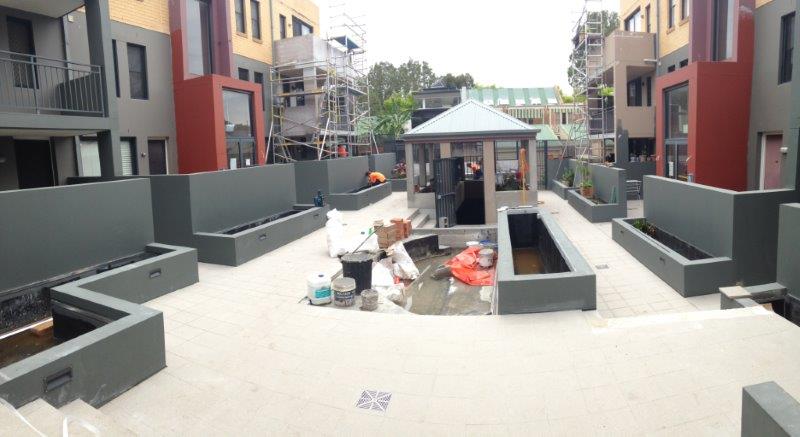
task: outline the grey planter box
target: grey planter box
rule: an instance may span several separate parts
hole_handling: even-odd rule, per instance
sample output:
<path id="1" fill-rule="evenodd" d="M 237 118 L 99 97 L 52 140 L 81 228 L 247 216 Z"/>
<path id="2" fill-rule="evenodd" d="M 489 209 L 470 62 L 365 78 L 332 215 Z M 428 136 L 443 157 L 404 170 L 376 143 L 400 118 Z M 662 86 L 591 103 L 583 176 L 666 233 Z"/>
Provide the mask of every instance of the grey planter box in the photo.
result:
<path id="1" fill-rule="evenodd" d="M 625 220 L 615 218 L 612 222 L 612 230 L 613 240 L 623 247 L 640 262 L 684 297 L 688 297 L 716 293 L 720 287 L 730 285 L 735 282 L 735 266 L 733 260 L 728 257 L 714 257 L 698 260 L 690 260 L 641 232 Z"/>
<path id="2" fill-rule="evenodd" d="M 570 190 L 566 192 L 568 202 L 572 207 L 588 220 L 593 223 L 608 222 L 614 218 L 627 217 L 627 207 L 626 203 L 597 204 L 587 199 L 575 190 Z"/>
<path id="3" fill-rule="evenodd" d="M 594 272 L 549 214 L 536 208 L 518 208 L 498 212 L 498 259 L 497 263 L 494 310 L 496 314 L 530 313 L 569 310 L 592 310 L 596 308 L 596 284 Z M 516 274 L 514 269 L 513 248 L 518 244 L 526 244 L 526 239 L 536 241 L 545 266 L 552 266 L 547 270 L 560 271 L 556 273 L 526 274 Z"/>
<path id="4" fill-rule="evenodd" d="M 393 192 L 403 192 L 407 191 L 407 179 L 403 178 L 404 179 L 389 179 L 391 186 Z"/>
<path id="5" fill-rule="evenodd" d="M 194 243 L 197 247 L 200 254 L 200 261 L 233 266 L 238 266 L 306 235 L 324 226 L 328 207 L 298 207 L 303 208 L 302 212 L 259 226 L 234 234 L 199 232 L 194 233 Z"/>
<path id="6" fill-rule="evenodd" d="M 392 191 L 392 186 L 389 182 L 378 185 L 353 193 L 338 193 L 325 196 L 325 201 L 333 208 L 346 211 L 356 211 L 379 201 L 391 195 Z"/>
<path id="7" fill-rule="evenodd" d="M 560 181 L 554 179 L 551 183 L 553 192 L 563 199 L 568 199 L 567 194 L 569 191 L 573 191 L 576 189 L 573 187 L 569 187 Z"/>
<path id="8" fill-rule="evenodd" d="M 800 403 L 773 381 L 747 386 L 742 389 L 742 412 L 741 437 L 790 436 L 800 435 Z"/>

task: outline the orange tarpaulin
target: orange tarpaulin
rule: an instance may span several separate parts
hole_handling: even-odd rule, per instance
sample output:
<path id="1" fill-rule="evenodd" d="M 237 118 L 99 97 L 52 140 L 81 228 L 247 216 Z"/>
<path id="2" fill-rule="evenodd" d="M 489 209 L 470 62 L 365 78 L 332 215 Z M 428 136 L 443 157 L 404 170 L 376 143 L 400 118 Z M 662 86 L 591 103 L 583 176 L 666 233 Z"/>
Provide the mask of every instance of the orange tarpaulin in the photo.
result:
<path id="1" fill-rule="evenodd" d="M 446 263 L 451 270 L 454 277 L 469 285 L 489 286 L 494 285 L 495 269 L 494 265 L 488 269 L 483 269 L 478 263 L 478 253 L 481 249 L 480 245 L 467 248 Z"/>

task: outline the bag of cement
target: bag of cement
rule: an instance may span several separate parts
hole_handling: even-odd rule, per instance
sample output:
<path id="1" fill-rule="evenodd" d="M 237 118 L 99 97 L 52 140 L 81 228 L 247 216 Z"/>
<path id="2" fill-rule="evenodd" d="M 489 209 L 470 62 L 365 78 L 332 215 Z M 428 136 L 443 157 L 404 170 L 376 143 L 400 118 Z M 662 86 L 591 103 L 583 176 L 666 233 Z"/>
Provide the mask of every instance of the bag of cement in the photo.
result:
<path id="1" fill-rule="evenodd" d="M 333 258 L 343 255 L 348 252 L 348 244 L 345 238 L 341 212 L 335 209 L 333 209 L 327 213 L 327 221 L 325 226 L 327 235 L 327 243 L 329 256 Z"/>
<path id="2" fill-rule="evenodd" d="M 394 263 L 393 270 L 394 275 L 399 278 L 413 280 L 419 277 L 419 271 L 407 251 L 406 251 L 402 242 L 397 242 L 391 246 L 389 252 L 393 254 L 391 256 Z"/>
<path id="3" fill-rule="evenodd" d="M 376 289 L 383 287 L 394 287 L 394 279 L 391 268 L 391 259 L 386 258 L 373 265 L 372 274 L 372 287 Z"/>

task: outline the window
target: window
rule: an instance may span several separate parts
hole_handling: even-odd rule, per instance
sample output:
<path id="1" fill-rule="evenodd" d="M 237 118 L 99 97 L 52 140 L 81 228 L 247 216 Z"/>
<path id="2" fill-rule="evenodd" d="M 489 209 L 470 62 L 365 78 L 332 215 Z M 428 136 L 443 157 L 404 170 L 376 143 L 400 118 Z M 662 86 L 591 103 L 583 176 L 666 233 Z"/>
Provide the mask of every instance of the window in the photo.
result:
<path id="1" fill-rule="evenodd" d="M 689 121 L 688 117 L 689 113 L 688 102 L 688 85 L 682 85 L 665 91 L 666 115 L 666 139 L 683 138 L 688 138 Z"/>
<path id="2" fill-rule="evenodd" d="M 287 35 L 287 28 L 286 30 L 287 25 L 287 21 L 285 16 L 281 15 L 279 17 L 280 35 L 280 39 L 286 39 Z"/>
<path id="3" fill-rule="evenodd" d="M 130 96 L 134 99 L 148 99 L 147 67 L 146 56 L 146 50 L 144 46 L 129 43 L 127 46 L 129 72 L 130 90 Z"/>
<path id="4" fill-rule="evenodd" d="M 187 0 L 187 32 L 188 54 L 188 68 L 190 73 L 198 75 L 212 74 L 212 32 L 210 6 L 208 0 Z"/>
<path id="5" fill-rule="evenodd" d="M 651 33 L 651 9 L 649 4 L 648 4 L 645 9 L 646 32 Z"/>
<path id="6" fill-rule="evenodd" d="M 781 33 L 779 63 L 779 84 L 785 83 L 791 81 L 792 77 L 792 70 L 793 66 L 792 59 L 793 53 L 794 31 L 795 14 L 793 11 L 792 13 L 785 15 L 781 18 Z"/>
<path id="7" fill-rule="evenodd" d="M 637 32 L 641 32 L 641 11 L 638 7 L 629 17 L 625 19 L 624 26 L 625 31 Z"/>
<path id="8" fill-rule="evenodd" d="M 286 107 L 296 107 L 305 106 L 304 84 L 302 80 L 296 80 L 292 82 L 283 84 L 283 93 L 285 94 L 284 103 Z"/>
<path id="9" fill-rule="evenodd" d="M 254 72 L 254 77 L 253 81 L 261 86 L 262 101 L 266 104 L 266 98 L 264 90 L 264 77 L 263 73 L 259 72 Z"/>
<path id="10" fill-rule="evenodd" d="M 112 52 L 114 73 L 115 85 L 116 96 L 119 98 L 121 94 L 119 80 L 118 56 L 117 51 L 117 47 L 116 40 L 112 39 Z"/>
<path id="11" fill-rule="evenodd" d="M 16 62 L 10 64 L 13 72 L 14 86 L 24 88 L 37 88 L 36 69 L 30 68 L 30 63 L 35 62 L 35 50 L 33 36 L 32 25 L 30 21 L 7 16 L 8 51 L 16 53 L 10 56 L 11 60 Z"/>
<path id="12" fill-rule="evenodd" d="M 562 112 L 561 115 L 561 124 L 563 125 L 567 124 L 567 114 L 566 112 Z"/>
<path id="13" fill-rule="evenodd" d="M 677 0 L 668 0 L 668 28 L 674 28 L 675 24 L 676 1 Z"/>
<path id="14" fill-rule="evenodd" d="M 251 94 L 233 90 L 223 89 L 223 102 L 226 138 L 248 138 L 253 136 L 252 123 L 252 109 Z"/>
<path id="15" fill-rule="evenodd" d="M 714 17 L 714 41 L 713 52 L 715 61 L 721 61 L 731 58 L 733 54 L 733 34 L 734 0 L 715 0 Z"/>
<path id="16" fill-rule="evenodd" d="M 309 25 L 296 17 L 293 16 L 292 19 L 293 37 L 301 36 L 311 34 L 313 33 L 313 28 Z"/>
<path id="17" fill-rule="evenodd" d="M 681 0 L 681 20 L 685 20 L 689 15 L 690 0 Z"/>
<path id="18" fill-rule="evenodd" d="M 242 68 L 238 68 L 238 77 L 240 80 L 249 81 L 249 70 Z"/>
<path id="19" fill-rule="evenodd" d="M 129 176 L 137 174 L 136 144 L 136 137 L 121 137 L 120 140 L 121 160 L 122 170 L 122 176 Z"/>
<path id="20" fill-rule="evenodd" d="M 646 99 L 647 105 L 648 107 L 652 106 L 652 77 L 648 76 L 645 80 L 646 90 Z"/>
<path id="21" fill-rule="evenodd" d="M 520 165 L 519 158 L 521 149 L 528 151 L 528 141 L 497 141 L 495 144 L 495 167 L 497 176 L 496 183 L 496 191 L 510 191 L 522 189 L 522 182 L 523 176 L 526 180 L 525 186 L 530 186 L 529 175 L 520 173 Z M 530 160 L 530 155 L 526 153 L 526 157 Z"/>
<path id="22" fill-rule="evenodd" d="M 78 149 L 79 163 L 79 176 L 92 177 L 101 176 L 101 169 L 99 147 L 97 137 L 93 136 L 81 136 L 79 139 Z"/>
<path id="23" fill-rule="evenodd" d="M 675 70 L 675 65 L 671 65 L 667 68 L 667 72 L 674 72 Z"/>
<path id="24" fill-rule="evenodd" d="M 683 68 L 687 66 L 688 66 L 688 59 L 685 59 L 679 62 L 679 68 Z"/>
<path id="25" fill-rule="evenodd" d="M 253 38 L 257 39 L 261 39 L 261 29 L 260 6 L 260 2 L 257 0 L 250 0 L 251 25 Z"/>
<path id="26" fill-rule="evenodd" d="M 244 0 L 234 0 L 235 8 L 235 15 L 236 31 L 240 33 L 246 33 L 246 18 L 244 8 Z"/>
<path id="27" fill-rule="evenodd" d="M 627 85 L 628 94 L 627 95 L 627 105 L 630 107 L 638 107 L 642 106 L 642 82 L 640 78 L 636 78 L 636 79 L 629 81 Z"/>

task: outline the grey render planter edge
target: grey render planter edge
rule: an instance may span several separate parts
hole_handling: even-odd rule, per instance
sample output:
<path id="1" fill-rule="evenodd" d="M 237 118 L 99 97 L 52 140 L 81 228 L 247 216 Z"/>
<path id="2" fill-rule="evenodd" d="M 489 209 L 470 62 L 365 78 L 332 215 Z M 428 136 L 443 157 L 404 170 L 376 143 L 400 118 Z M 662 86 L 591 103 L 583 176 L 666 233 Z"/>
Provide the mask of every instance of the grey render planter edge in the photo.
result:
<path id="1" fill-rule="evenodd" d="M 800 435 L 800 403 L 774 381 L 770 381 L 742 387 L 742 403 L 741 436 L 746 437 L 777 436 L 793 436 Z"/>
<path id="2" fill-rule="evenodd" d="M 699 260 L 689 260 L 643 233 L 623 219 L 615 218 L 612 222 L 612 238 L 632 255 L 641 263 L 684 297 L 689 297 L 716 293 L 720 287 L 732 285 L 735 281 L 735 267 L 732 259 L 728 257 L 715 257 Z"/>
<path id="3" fill-rule="evenodd" d="M 573 189 L 568 191 L 566 194 L 568 202 L 572 207 L 588 220 L 592 223 L 608 222 L 615 218 L 627 217 L 627 208 L 625 204 L 621 203 L 597 204 L 582 196 L 578 191 Z"/>
<path id="4" fill-rule="evenodd" d="M 238 266 L 306 235 L 324 226 L 328 206 L 310 208 L 294 215 L 282 218 L 266 224 L 231 235 L 218 233 L 200 232 L 193 233 L 194 244 L 198 247 L 199 261 L 232 266 Z"/>
<path id="5" fill-rule="evenodd" d="M 407 179 L 405 178 L 391 178 L 393 179 L 389 179 L 392 189 L 393 192 L 405 192 L 407 189 Z"/>
<path id="6" fill-rule="evenodd" d="M 391 183 L 383 183 L 355 193 L 341 193 L 329 194 L 325 196 L 325 200 L 333 208 L 344 211 L 356 211 L 379 201 L 391 195 L 392 191 L 392 187 Z"/>
<path id="7" fill-rule="evenodd" d="M 494 313 L 499 314 L 510 314 L 573 310 L 596 310 L 596 278 L 594 272 L 553 218 L 548 213 L 535 208 L 517 208 L 498 212 L 498 255 L 495 292 L 495 304 Z M 519 275 L 514 274 L 512 248 L 507 217 L 508 214 L 538 214 L 571 272 L 547 274 Z"/>
<path id="8" fill-rule="evenodd" d="M 576 187 L 570 187 L 558 180 L 553 179 L 551 182 L 552 187 L 552 191 L 557 194 L 561 198 L 566 200 L 567 198 L 567 192 L 576 190 Z"/>

